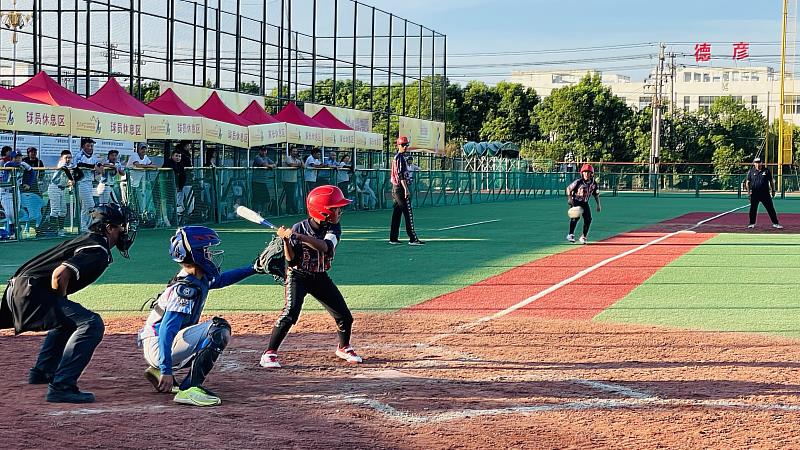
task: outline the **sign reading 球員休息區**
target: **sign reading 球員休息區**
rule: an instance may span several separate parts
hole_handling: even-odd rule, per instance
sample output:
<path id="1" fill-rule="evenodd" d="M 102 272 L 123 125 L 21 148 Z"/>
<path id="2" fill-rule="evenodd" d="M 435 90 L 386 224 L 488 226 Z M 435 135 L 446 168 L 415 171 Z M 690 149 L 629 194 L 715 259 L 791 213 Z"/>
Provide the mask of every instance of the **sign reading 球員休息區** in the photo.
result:
<path id="1" fill-rule="evenodd" d="M 200 117 L 180 116 L 153 114 L 155 115 L 146 114 L 145 117 L 147 139 L 201 140 L 203 136 L 202 131 L 202 121 Z"/>
<path id="2" fill-rule="evenodd" d="M 210 119 L 202 117 L 203 140 L 209 142 L 222 144 L 242 148 L 250 148 L 249 141 L 248 127 L 232 124 L 225 122 Z"/>
<path id="3" fill-rule="evenodd" d="M 445 148 L 445 124 L 442 122 L 431 121 L 399 116 L 399 135 L 408 137 L 410 144 L 410 149 L 419 149 L 428 150 L 436 153 L 443 152 Z"/>
<path id="4" fill-rule="evenodd" d="M 283 143 L 287 142 L 287 131 L 285 123 L 274 123 L 272 124 L 261 124 L 248 126 L 249 140 L 250 147 L 255 147 L 274 144 Z"/>

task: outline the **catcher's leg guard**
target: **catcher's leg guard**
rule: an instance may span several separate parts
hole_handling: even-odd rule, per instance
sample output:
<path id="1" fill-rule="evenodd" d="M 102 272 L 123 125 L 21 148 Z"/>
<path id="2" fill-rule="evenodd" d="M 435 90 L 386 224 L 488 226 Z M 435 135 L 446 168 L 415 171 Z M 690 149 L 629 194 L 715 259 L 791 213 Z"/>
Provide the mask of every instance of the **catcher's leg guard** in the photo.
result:
<path id="1" fill-rule="evenodd" d="M 181 385 L 181 391 L 194 386 L 200 386 L 210 372 L 219 356 L 229 343 L 231 332 L 231 328 L 229 324 L 225 319 L 218 317 L 213 317 L 213 322 L 204 341 L 200 344 L 198 352 L 192 361 L 189 373 Z"/>

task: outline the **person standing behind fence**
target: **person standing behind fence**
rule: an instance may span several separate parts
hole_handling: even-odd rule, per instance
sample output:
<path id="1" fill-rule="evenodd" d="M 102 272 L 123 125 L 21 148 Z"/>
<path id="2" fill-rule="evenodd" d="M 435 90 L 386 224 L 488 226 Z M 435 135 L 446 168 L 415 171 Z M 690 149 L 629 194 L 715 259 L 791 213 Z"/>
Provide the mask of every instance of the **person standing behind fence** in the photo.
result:
<path id="1" fill-rule="evenodd" d="M 27 147 L 27 157 L 23 158 L 21 162 L 24 162 L 34 169 L 41 169 L 32 171 L 28 174 L 28 179 L 23 179 L 23 184 L 29 185 L 27 191 L 34 194 L 41 195 L 41 189 L 38 182 L 40 175 L 44 173 L 39 171 L 45 167 L 43 162 L 38 157 L 38 149 L 35 147 Z"/>
<path id="2" fill-rule="evenodd" d="M 87 231 L 91 219 L 90 212 L 95 207 L 94 194 L 94 186 L 95 176 L 102 173 L 102 166 L 94 152 L 94 140 L 90 138 L 81 138 L 81 149 L 78 155 L 74 159 L 74 163 L 76 170 L 82 172 L 82 177 L 79 177 L 77 184 L 78 194 L 80 205 L 80 231 L 83 232 Z"/>
<path id="3" fill-rule="evenodd" d="M 282 181 L 284 193 L 286 200 L 286 212 L 289 214 L 298 214 L 297 201 L 297 192 L 298 174 L 303 166 L 303 162 L 299 157 L 299 153 L 297 148 L 293 147 L 290 152 L 284 163 L 284 167 L 289 168 L 282 171 Z"/>
<path id="4" fill-rule="evenodd" d="M 409 172 L 407 163 L 405 157 L 405 153 L 409 146 L 409 141 L 407 137 L 401 136 L 396 140 L 397 152 L 392 163 L 391 171 L 392 195 L 394 202 L 393 214 L 391 222 L 389 243 L 395 245 L 400 243 L 398 239 L 401 216 L 403 216 L 405 221 L 406 231 L 409 238 L 409 245 L 417 246 L 426 244 L 416 236 L 411 200 L 411 194 L 409 186 Z"/>
<path id="5" fill-rule="evenodd" d="M 5 145 L 7 146 L 3 146 L 0 150 L 0 166 L 1 166 L 5 163 L 11 161 L 10 153 L 12 152 L 12 148 L 13 147 Z"/>
<path id="6" fill-rule="evenodd" d="M 11 159 L 3 164 L 4 169 L 0 175 L 0 202 L 6 215 L 8 221 L 7 225 L 13 238 L 16 223 L 19 218 L 17 208 L 21 209 L 18 194 L 15 187 L 21 190 L 22 179 L 25 173 L 31 170 L 30 166 L 23 162 L 21 153 L 13 151 L 8 155 Z"/>
<path id="7" fill-rule="evenodd" d="M 136 200 L 136 209 L 140 214 L 147 210 L 147 194 L 146 190 L 147 186 L 145 172 L 141 170 L 131 170 L 128 175 L 128 180 L 130 187 L 134 192 L 133 198 Z M 127 164 L 127 169 L 141 169 L 156 168 L 146 153 L 149 148 L 146 143 L 139 143 L 135 154 L 130 157 Z"/>
<path id="8" fill-rule="evenodd" d="M 304 178 L 306 185 L 306 192 L 309 192 L 317 186 L 319 168 L 325 167 L 320 159 L 321 151 L 315 147 L 307 158 L 305 164 Z"/>
<path id="9" fill-rule="evenodd" d="M 745 183 L 745 187 L 748 193 L 750 201 L 749 220 L 748 228 L 752 229 L 755 228 L 758 206 L 759 202 L 763 204 L 771 220 L 773 228 L 780 229 L 784 228 L 779 223 L 772 199 L 776 193 L 775 184 L 770 170 L 765 167 L 760 157 L 756 157 L 753 162 L 753 166 L 749 171 Z"/>
<path id="10" fill-rule="evenodd" d="M 57 164 L 57 169 L 52 175 L 47 191 L 50 204 L 50 212 L 49 216 L 50 224 L 47 228 L 52 232 L 56 232 L 59 236 L 63 236 L 65 232 L 63 228 L 67 212 L 67 197 L 71 191 L 74 182 L 71 169 L 72 163 L 72 153 L 68 150 L 63 150 L 60 155 L 60 158 Z"/>
<path id="11" fill-rule="evenodd" d="M 274 170 L 276 166 L 275 162 L 268 157 L 266 147 L 260 147 L 258 153 L 252 163 L 254 169 L 252 174 L 253 198 L 253 209 L 263 215 L 275 214 L 274 208 L 270 206 L 271 202 L 270 188 L 274 182 Z"/>
<path id="12" fill-rule="evenodd" d="M 342 192 L 347 196 L 350 190 L 350 179 L 353 168 L 351 160 L 351 155 L 348 153 L 343 153 L 340 160 L 337 165 L 338 166 L 336 183 Z"/>
<path id="13" fill-rule="evenodd" d="M 98 197 L 98 201 L 100 205 L 105 205 L 111 203 L 120 203 L 120 196 L 118 188 L 121 176 L 125 175 L 124 167 L 118 160 L 119 154 L 119 150 L 110 150 L 107 155 L 107 161 L 103 164 L 104 172 L 97 189 Z"/>
<path id="14" fill-rule="evenodd" d="M 173 169 L 175 180 L 175 197 L 176 211 L 179 221 L 182 219 L 183 215 L 186 210 L 186 201 L 188 198 L 191 187 L 187 185 L 187 173 L 183 161 L 183 153 L 177 148 L 172 151 L 170 158 L 165 160 L 161 168 Z"/>
<path id="15" fill-rule="evenodd" d="M 595 198 L 597 212 L 601 212 L 601 207 L 599 197 L 599 188 L 593 177 L 594 173 L 593 167 L 589 164 L 584 164 L 581 168 L 581 177 L 571 183 L 566 189 L 566 194 L 570 207 L 581 207 L 583 220 L 583 233 L 578 240 L 582 244 L 586 244 L 589 230 L 592 220 L 591 210 L 588 202 L 591 196 Z M 579 218 L 570 218 L 569 227 L 569 232 L 566 238 L 569 242 L 575 242 L 574 233 Z"/>

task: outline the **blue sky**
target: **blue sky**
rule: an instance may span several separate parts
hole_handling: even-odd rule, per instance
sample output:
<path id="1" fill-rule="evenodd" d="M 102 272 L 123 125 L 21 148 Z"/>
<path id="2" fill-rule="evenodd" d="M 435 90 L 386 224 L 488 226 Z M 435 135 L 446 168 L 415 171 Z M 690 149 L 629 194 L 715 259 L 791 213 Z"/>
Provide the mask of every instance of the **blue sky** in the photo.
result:
<path id="1" fill-rule="evenodd" d="M 671 0 L 659 2 L 639 0 L 531 0 L 527 1 L 501 0 L 367 0 L 367 3 L 440 31 L 448 36 L 448 74 L 468 76 L 473 75 L 488 82 L 495 82 L 504 78 L 500 73 L 510 73 L 513 67 L 480 68 L 487 63 L 518 63 L 596 58 L 607 56 L 631 56 L 657 53 L 657 42 L 669 43 L 668 52 L 692 53 L 695 42 L 712 42 L 712 54 L 721 56 L 732 54 L 732 42 L 751 42 L 751 60 L 739 64 L 758 66 L 769 65 L 777 68 L 779 49 L 782 0 Z M 613 51 L 571 52 L 493 57 L 470 57 L 457 55 L 485 52 L 530 51 L 590 47 L 653 42 L 653 46 Z M 558 68 L 574 67 L 623 68 L 609 71 L 626 73 L 636 78 L 644 78 L 649 71 L 643 67 L 652 63 L 643 57 L 623 63 L 599 62 L 566 64 Z M 712 64 L 721 66 L 734 64 L 730 57 L 714 60 Z M 694 64 L 694 57 L 679 58 L 679 63 Z M 455 68 L 468 62 L 475 68 Z M 549 69 L 557 66 L 531 66 L 538 69 Z"/>

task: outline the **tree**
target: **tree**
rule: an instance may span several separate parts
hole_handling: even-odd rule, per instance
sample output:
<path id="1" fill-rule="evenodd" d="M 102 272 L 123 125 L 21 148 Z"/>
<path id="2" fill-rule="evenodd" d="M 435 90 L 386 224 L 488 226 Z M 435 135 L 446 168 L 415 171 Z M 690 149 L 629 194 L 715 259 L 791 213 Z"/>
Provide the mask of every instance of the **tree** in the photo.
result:
<path id="1" fill-rule="evenodd" d="M 717 98 L 712 104 L 708 114 L 712 124 L 710 135 L 716 149 L 724 146 L 729 147 L 736 151 L 740 151 L 743 158 L 739 161 L 751 160 L 762 149 L 766 126 L 766 120 L 760 110 L 746 107 L 741 101 L 729 96 Z"/>
<path id="2" fill-rule="evenodd" d="M 539 103 L 540 99 L 533 89 L 524 87 L 517 83 L 501 82 L 492 88 L 497 98 L 497 103 L 490 109 L 480 130 L 481 139 L 488 140 L 510 141 L 520 143 L 526 140 L 539 139 L 538 127 L 535 120 L 534 111 L 535 106 Z"/>
<path id="3" fill-rule="evenodd" d="M 560 141 L 575 146 L 577 157 L 582 160 L 630 161 L 633 155 L 631 144 L 626 138 L 627 127 L 633 113 L 623 100 L 613 94 L 609 88 L 603 85 L 598 75 L 587 75 L 578 84 L 554 90 L 536 109 L 535 114 L 541 133 L 554 141 Z"/>
<path id="4" fill-rule="evenodd" d="M 261 94 L 261 89 L 260 85 L 256 82 L 250 81 L 252 82 L 241 82 L 239 85 L 239 92 L 246 94 L 257 95 Z"/>
<path id="5" fill-rule="evenodd" d="M 463 104 L 460 116 L 462 124 L 462 137 L 470 141 L 480 141 L 480 131 L 490 112 L 497 104 L 499 100 L 497 93 L 484 83 L 479 81 L 470 81 L 465 88 L 463 92 Z"/>

